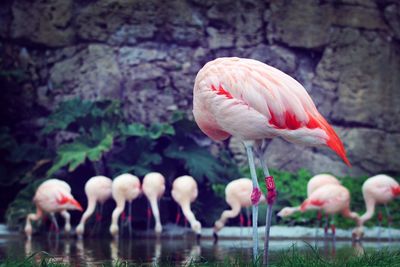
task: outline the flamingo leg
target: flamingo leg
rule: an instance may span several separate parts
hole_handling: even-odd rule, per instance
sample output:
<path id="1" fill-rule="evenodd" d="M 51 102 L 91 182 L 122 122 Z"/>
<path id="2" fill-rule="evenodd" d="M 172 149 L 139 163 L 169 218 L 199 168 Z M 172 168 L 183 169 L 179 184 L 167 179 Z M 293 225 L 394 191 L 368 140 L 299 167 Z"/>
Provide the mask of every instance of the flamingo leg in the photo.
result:
<path id="1" fill-rule="evenodd" d="M 248 207 L 246 207 L 246 213 L 247 221 L 247 225 L 248 229 L 249 229 L 247 233 L 250 234 L 250 226 L 252 225 L 250 213 L 251 213 L 250 210 L 250 208 Z"/>
<path id="2" fill-rule="evenodd" d="M 256 173 L 256 170 L 254 162 L 253 149 L 253 145 L 249 142 L 244 142 L 248 158 L 250 171 L 253 184 L 253 189 L 251 197 L 252 203 L 252 215 L 253 237 L 253 258 L 254 262 L 256 261 L 258 253 L 258 226 L 257 228 L 258 220 L 258 205 L 261 194 Z"/>
<path id="3" fill-rule="evenodd" d="M 389 239 L 390 243 L 392 240 L 391 229 L 392 221 L 392 217 L 388 207 L 386 206 L 388 205 L 384 205 L 387 217 L 388 229 Z"/>
<path id="4" fill-rule="evenodd" d="M 129 235 L 131 238 L 132 234 L 132 227 L 131 223 L 132 219 L 132 202 L 130 201 L 128 205 L 128 225 Z"/>
<path id="5" fill-rule="evenodd" d="M 324 233 L 324 237 L 326 238 L 328 234 L 329 222 L 329 217 L 326 213 L 325 216 L 325 220 Z"/>
<path id="6" fill-rule="evenodd" d="M 273 176 L 270 175 L 264 154 L 260 154 L 260 160 L 265 178 L 266 187 L 268 192 L 267 199 L 268 206 L 267 211 L 266 217 L 265 236 L 265 243 L 264 256 L 263 260 L 265 265 L 268 266 L 269 258 L 269 248 L 270 230 L 272 218 L 273 208 L 273 206 L 275 202 L 277 197 L 277 193 L 275 184 Z"/>
<path id="7" fill-rule="evenodd" d="M 56 234 L 60 233 L 59 232 L 59 227 L 54 213 L 51 213 L 51 217 L 52 223 L 54 227 Z"/>
<path id="8" fill-rule="evenodd" d="M 322 218 L 322 214 L 320 210 L 317 211 L 317 216 L 316 227 L 315 225 L 316 229 L 315 236 L 317 240 L 318 237 L 318 232 L 320 231 L 318 231 L 321 226 Z"/>
<path id="9" fill-rule="evenodd" d="M 97 229 L 99 226 L 101 220 L 102 208 L 102 204 L 99 204 L 99 206 L 96 206 L 95 211 L 95 223 L 93 227 L 92 228 L 91 232 L 91 236 L 94 236 L 97 231 Z"/>
<path id="10" fill-rule="evenodd" d="M 148 232 L 150 228 L 150 223 L 151 211 L 150 204 L 148 201 L 147 214 L 147 225 L 146 227 L 147 229 Z"/>
<path id="11" fill-rule="evenodd" d="M 331 215 L 331 220 L 330 227 L 331 225 L 332 237 L 334 243 L 336 240 L 336 229 L 334 215 Z"/>
<path id="12" fill-rule="evenodd" d="M 382 241 L 381 240 L 382 222 L 383 216 L 382 217 L 382 213 L 380 210 L 378 213 L 378 242 Z"/>
<path id="13" fill-rule="evenodd" d="M 64 211 L 60 212 L 61 216 L 64 217 L 65 221 L 65 225 L 64 228 L 65 234 L 69 234 L 71 230 L 71 222 L 70 224 L 71 215 L 66 211 L 68 210 L 62 210 Z"/>

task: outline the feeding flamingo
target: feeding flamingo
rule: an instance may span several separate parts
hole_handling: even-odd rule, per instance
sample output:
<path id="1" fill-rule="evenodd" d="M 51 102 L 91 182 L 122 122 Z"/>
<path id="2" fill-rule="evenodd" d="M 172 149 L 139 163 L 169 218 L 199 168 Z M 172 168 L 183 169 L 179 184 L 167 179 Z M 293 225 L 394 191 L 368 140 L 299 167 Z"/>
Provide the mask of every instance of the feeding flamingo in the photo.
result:
<path id="1" fill-rule="evenodd" d="M 129 214 L 128 218 L 130 235 L 131 235 L 131 229 L 130 225 L 131 215 L 131 202 L 135 199 L 140 195 L 141 191 L 141 186 L 139 178 L 130 174 L 126 173 L 118 176 L 113 180 L 112 185 L 112 196 L 116 203 L 116 207 L 112 214 L 112 220 L 111 225 L 109 230 L 111 234 L 114 238 L 117 238 L 119 232 L 118 221 L 119 217 L 124 210 L 125 206 L 125 202 L 128 201 L 129 203 L 129 211 L 128 209 Z"/>
<path id="2" fill-rule="evenodd" d="M 307 185 L 307 195 L 308 197 L 317 189 L 327 184 L 340 184 L 339 180 L 332 175 L 328 174 L 320 174 L 313 176 L 309 181 Z M 298 211 L 300 211 L 300 206 L 296 206 L 298 207 L 284 207 L 277 215 L 281 217 L 285 217 L 289 216 Z"/>
<path id="3" fill-rule="evenodd" d="M 197 221 L 191 209 L 191 203 L 195 201 L 198 195 L 198 187 L 196 182 L 193 177 L 189 176 L 182 176 L 175 179 L 172 185 L 172 189 L 171 194 L 174 201 L 178 203 L 181 208 L 184 215 L 189 222 L 193 231 L 197 234 L 197 239 L 199 239 L 201 235 L 201 222 Z"/>
<path id="4" fill-rule="evenodd" d="M 332 175 L 328 174 L 320 174 L 313 176 L 309 181 L 307 185 L 307 195 L 308 197 L 317 189 L 327 184 L 335 184 L 340 185 L 340 183 L 338 179 Z M 291 215 L 296 212 L 300 211 L 300 206 L 296 206 L 298 207 L 285 207 L 276 215 L 282 217 L 287 217 Z M 327 231 L 328 223 L 326 223 L 325 229 L 325 233 L 327 233 Z M 317 217 L 320 222 L 321 215 L 320 212 Z"/>
<path id="5" fill-rule="evenodd" d="M 258 205 L 261 194 L 256 175 L 253 154 L 253 140 L 257 141 L 279 136 L 290 142 L 303 145 L 320 146 L 328 146 L 334 151 L 350 166 L 345 150 L 341 141 L 333 129 L 317 110 L 312 100 L 303 86 L 290 76 L 277 69 L 255 60 L 233 57 L 231 58 L 219 58 L 207 63 L 197 74 L 193 91 L 193 111 L 194 117 L 200 129 L 210 138 L 217 141 L 224 140 L 233 135 L 242 140 L 246 148 L 253 185 L 252 201 L 253 207 L 253 256 L 256 260 L 258 244 L 257 227 Z M 263 168 L 268 194 L 267 199 L 268 203 L 264 260 L 268 265 L 268 248 L 269 232 L 272 213 L 272 207 L 277 194 L 273 177 L 269 173 L 266 163 L 265 150 L 260 160 Z"/>
<path id="6" fill-rule="evenodd" d="M 36 213 L 32 213 L 28 215 L 26 219 L 25 232 L 28 239 L 30 240 L 32 235 L 32 228 L 31 221 L 37 221 L 42 217 L 44 213 L 50 213 L 52 220 L 57 232 L 58 232 L 58 225 L 54 215 L 58 211 L 65 220 L 65 224 L 64 229 L 67 234 L 71 230 L 70 219 L 70 215 L 66 210 L 77 210 L 82 211 L 82 207 L 74 198 L 71 194 L 71 189 L 69 185 L 65 182 L 61 180 L 57 179 L 49 179 L 41 184 L 37 189 L 33 201 L 36 206 Z"/>
<path id="7" fill-rule="evenodd" d="M 142 189 L 144 194 L 148 199 L 150 203 L 152 212 L 155 220 L 155 232 L 158 234 L 162 232 L 162 228 L 159 211 L 158 204 L 158 200 L 161 198 L 165 191 L 165 179 L 161 173 L 153 172 L 146 175 L 143 180 Z"/>
<path id="8" fill-rule="evenodd" d="M 349 218 L 353 220 L 358 223 L 359 218 L 358 214 L 350 210 L 350 193 L 348 189 L 343 186 L 339 184 L 327 184 L 317 189 L 312 193 L 308 197 L 302 204 L 300 208 L 300 212 L 304 212 L 308 210 L 323 210 L 326 214 L 331 215 L 341 213 L 343 217 Z M 333 236 L 335 236 L 335 226 L 333 222 L 331 226 L 332 228 Z"/>
<path id="9" fill-rule="evenodd" d="M 389 226 L 390 227 L 391 216 L 387 207 L 386 208 L 386 204 L 391 201 L 396 197 L 400 196 L 400 185 L 396 180 L 391 177 L 386 175 L 381 174 L 369 178 L 363 183 L 362 190 L 364 199 L 366 207 L 366 212 L 360 217 L 359 224 L 353 232 L 353 234 L 356 239 L 360 239 L 363 234 L 363 227 L 364 223 L 373 217 L 375 211 L 375 207 L 377 204 L 381 204 L 385 205 L 388 218 Z"/>
<path id="10" fill-rule="evenodd" d="M 226 210 L 222 213 L 220 218 L 215 222 L 214 227 L 214 236 L 215 240 L 219 239 L 217 233 L 223 228 L 229 218 L 233 218 L 239 215 L 240 211 L 243 207 L 249 207 L 252 205 L 251 201 L 252 185 L 252 181 L 247 178 L 242 178 L 231 181 L 226 187 L 225 190 L 225 199 L 228 204 L 231 208 L 230 210 Z M 264 202 L 265 200 L 264 196 L 261 196 L 260 202 Z"/>
<path id="11" fill-rule="evenodd" d="M 88 201 L 88 205 L 86 210 L 83 214 L 81 218 L 80 222 L 76 228 L 76 234 L 81 238 L 84 232 L 84 227 L 86 222 L 88 218 L 92 215 L 96 208 L 97 202 L 100 204 L 100 211 L 99 218 L 96 214 L 96 220 L 100 220 L 102 215 L 102 206 L 107 199 L 111 198 L 112 190 L 112 180 L 104 176 L 96 176 L 91 178 L 86 182 L 85 187 L 85 191 Z"/>

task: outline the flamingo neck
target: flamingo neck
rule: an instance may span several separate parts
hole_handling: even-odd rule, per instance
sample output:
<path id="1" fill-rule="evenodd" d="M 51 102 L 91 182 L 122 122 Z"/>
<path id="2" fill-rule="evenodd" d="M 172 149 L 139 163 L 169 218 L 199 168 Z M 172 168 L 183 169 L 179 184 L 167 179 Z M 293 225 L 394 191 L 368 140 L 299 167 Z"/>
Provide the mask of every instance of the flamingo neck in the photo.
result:
<path id="1" fill-rule="evenodd" d="M 361 226 L 367 221 L 372 218 L 373 214 L 374 216 L 375 206 L 376 204 L 374 199 L 372 197 L 368 196 L 364 196 L 366 207 L 366 211 L 359 219 L 359 225 Z"/>

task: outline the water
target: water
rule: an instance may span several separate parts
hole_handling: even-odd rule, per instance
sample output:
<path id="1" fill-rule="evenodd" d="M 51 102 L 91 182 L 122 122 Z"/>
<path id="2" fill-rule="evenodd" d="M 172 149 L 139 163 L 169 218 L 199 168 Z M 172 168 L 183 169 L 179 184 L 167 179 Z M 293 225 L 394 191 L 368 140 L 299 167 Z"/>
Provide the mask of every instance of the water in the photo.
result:
<path id="1" fill-rule="evenodd" d="M 108 238 L 88 238 L 80 241 L 74 238 L 62 238 L 33 236 L 32 241 L 28 241 L 22 236 L 0 237 L 0 258 L 21 259 L 39 251 L 46 251 L 60 261 L 74 266 L 85 265 L 92 266 L 120 261 L 126 261 L 132 263 L 146 263 L 150 265 L 164 263 L 183 265 L 191 261 L 206 262 L 224 261 L 226 258 L 239 256 L 244 259 L 251 260 L 252 244 L 251 240 L 221 240 L 215 245 L 211 239 L 203 239 L 198 243 L 193 236 L 183 236 L 179 239 L 168 237 L 163 237 L 159 239 L 151 238 L 121 238 L 118 242 Z M 300 251 L 309 251 L 309 245 L 320 247 L 320 253 L 327 257 L 334 257 L 337 251 L 352 249 L 356 255 L 361 255 L 364 249 L 376 249 L 383 248 L 400 249 L 400 242 L 365 242 L 361 244 L 353 244 L 349 241 L 337 241 L 334 246 L 331 241 L 318 241 L 284 240 L 271 240 L 270 245 L 272 262 L 277 260 L 282 251 L 288 250 L 294 243 Z"/>

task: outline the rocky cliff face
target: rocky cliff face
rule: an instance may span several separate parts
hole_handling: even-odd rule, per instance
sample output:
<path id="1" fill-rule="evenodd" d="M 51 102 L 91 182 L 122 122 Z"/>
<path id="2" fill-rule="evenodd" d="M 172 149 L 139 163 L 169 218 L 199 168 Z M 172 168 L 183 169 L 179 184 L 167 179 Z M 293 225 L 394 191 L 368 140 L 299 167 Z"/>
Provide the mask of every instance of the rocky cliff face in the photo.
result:
<path id="1" fill-rule="evenodd" d="M 269 145 L 268 160 L 271 167 L 293 171 L 303 166 L 315 173 L 330 172 L 340 175 L 374 174 L 379 172 L 400 173 L 400 163 L 396 153 L 400 145 L 400 2 L 393 0 L 303 0 L 268 1 L 186 0 L 161 1 L 151 0 L 87 0 L 83 1 L 63 0 L 16 0 L 0 2 L 0 49 L 5 61 L 12 59 L 14 66 L 29 69 L 31 79 L 21 89 L 23 104 L 50 111 L 58 101 L 75 97 L 87 99 L 113 98 L 122 100 L 130 119 L 145 122 L 163 120 L 168 113 L 179 108 L 191 112 L 192 89 L 196 73 L 207 61 L 220 56 L 234 56 L 254 58 L 281 69 L 299 80 L 309 92 L 323 115 L 332 123 L 344 141 L 353 168 L 349 169 L 331 152 L 326 149 L 307 148 L 291 145 L 277 138 Z M 240 145 L 233 139 L 231 143 L 232 151 L 242 152 Z"/>

